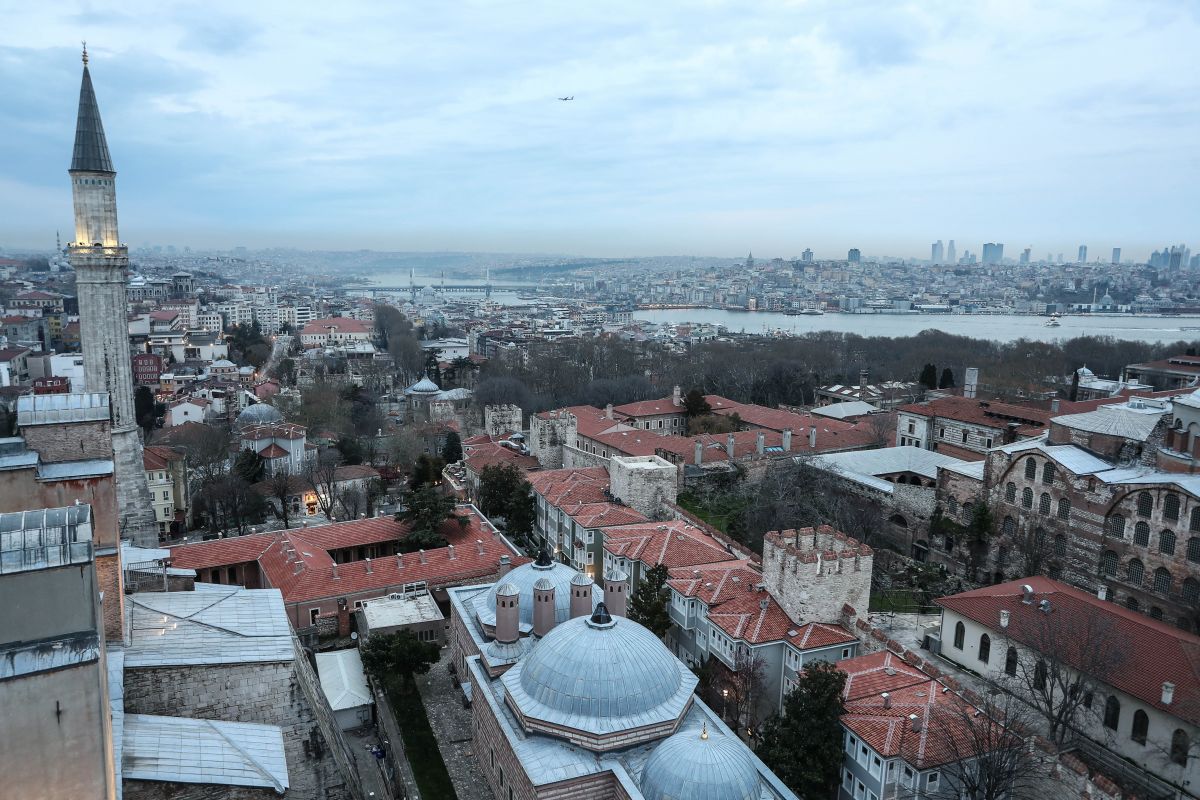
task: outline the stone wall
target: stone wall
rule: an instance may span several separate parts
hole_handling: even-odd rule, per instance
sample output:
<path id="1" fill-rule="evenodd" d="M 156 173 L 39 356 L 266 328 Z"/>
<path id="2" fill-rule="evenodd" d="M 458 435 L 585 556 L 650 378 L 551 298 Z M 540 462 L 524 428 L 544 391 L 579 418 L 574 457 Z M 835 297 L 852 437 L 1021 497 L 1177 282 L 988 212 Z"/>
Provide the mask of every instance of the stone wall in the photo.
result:
<path id="1" fill-rule="evenodd" d="M 29 425 L 22 428 L 21 433 L 29 449 L 37 451 L 43 462 L 59 462 L 95 459 L 112 459 L 113 453 L 110 441 L 111 429 L 108 420 L 89 422 Z"/>
<path id="2" fill-rule="evenodd" d="M 558 469 L 564 466 L 563 446 L 574 446 L 577 434 L 577 419 L 568 412 L 550 411 L 543 415 L 535 415 L 530 418 L 530 433 L 529 446 L 531 455 L 537 458 L 543 469 Z"/>
<path id="3" fill-rule="evenodd" d="M 611 494 L 623 503 L 652 519 L 664 518 L 668 504 L 673 505 L 676 501 L 678 489 L 678 470 L 674 465 L 657 456 L 639 456 L 635 457 L 613 456 L 609 466 Z"/>
<path id="4" fill-rule="evenodd" d="M 287 797 L 327 800 L 361 800 L 357 775 L 347 746 L 321 693 L 314 672 L 296 643 L 297 659 L 283 662 L 125 669 L 125 712 L 168 715 L 276 725 L 282 728 L 290 786 Z"/>
<path id="5" fill-rule="evenodd" d="M 861 608 L 869 608 L 873 554 L 871 548 L 826 525 L 816 529 L 789 530 L 768 532 L 764 538 L 763 561 L 763 576 L 768 591 L 791 617 L 801 623 L 810 621 L 829 622 L 838 620 L 845 605 Z"/>
<path id="6" fill-rule="evenodd" d="M 488 405 L 483 408 L 483 425 L 485 434 L 495 437 L 502 437 L 508 434 L 522 431 L 522 409 L 516 405 Z"/>
<path id="7" fill-rule="evenodd" d="M 562 467 L 569 468 L 578 468 L 601 467 L 608 468 L 610 462 L 608 458 L 597 454 L 590 453 L 572 446 L 564 446 L 561 450 Z"/>
<path id="8" fill-rule="evenodd" d="M 240 787 L 214 784 L 198 784 L 162 781 L 127 780 L 123 780 L 123 797 L 127 800 L 277 800 L 280 796 L 271 788 Z M 285 796 L 292 797 L 290 788 Z"/>

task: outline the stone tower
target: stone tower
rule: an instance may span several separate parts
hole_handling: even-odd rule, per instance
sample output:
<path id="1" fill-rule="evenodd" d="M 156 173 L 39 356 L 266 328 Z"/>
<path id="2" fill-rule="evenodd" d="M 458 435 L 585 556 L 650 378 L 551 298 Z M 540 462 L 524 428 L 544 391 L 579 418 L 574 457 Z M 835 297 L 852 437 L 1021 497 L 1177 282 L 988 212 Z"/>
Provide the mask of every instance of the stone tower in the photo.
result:
<path id="1" fill-rule="evenodd" d="M 80 337 L 84 359 L 86 387 L 89 392 L 109 392 L 112 421 L 112 441 L 121 536 L 141 546 L 157 547 L 158 533 L 142 458 L 142 446 L 134 410 L 132 370 L 126 311 L 128 248 L 120 243 L 117 226 L 115 186 L 116 173 L 109 154 L 89 70 L 85 48 L 74 151 L 70 169 L 74 204 L 75 238 L 68 248 L 69 260 L 75 271 L 80 314 Z"/>

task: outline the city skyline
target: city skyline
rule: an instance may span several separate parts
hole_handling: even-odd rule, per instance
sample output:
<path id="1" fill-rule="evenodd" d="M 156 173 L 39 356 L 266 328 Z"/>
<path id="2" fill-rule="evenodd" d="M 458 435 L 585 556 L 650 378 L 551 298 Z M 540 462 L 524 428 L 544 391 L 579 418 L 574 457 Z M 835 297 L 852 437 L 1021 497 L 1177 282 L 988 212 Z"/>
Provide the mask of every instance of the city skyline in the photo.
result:
<path id="1" fill-rule="evenodd" d="M 668 8 L 570 18 L 552 7 L 519 15 L 488 8 L 378 17 L 352 9 L 331 20 L 264 7 L 250 11 L 219 7 L 203 18 L 150 6 L 114 14 L 69 7 L 22 11 L 0 36 L 0 63 L 15 90 L 6 106 L 9 155 L 0 171 L 0 243 L 46 249 L 71 218 L 57 175 L 72 125 L 55 102 L 76 78 L 79 38 L 89 38 L 94 78 L 113 136 L 129 243 L 168 242 L 195 248 L 270 247 L 436 251 L 556 252 L 603 256 L 744 254 L 791 257 L 811 246 L 819 258 L 844 258 L 850 246 L 869 254 L 927 258 L 935 238 L 975 252 L 984 241 L 1007 242 L 1039 252 L 1122 249 L 1132 261 L 1190 236 L 1198 165 L 1190 153 L 1200 127 L 1194 97 L 1200 63 L 1187 44 L 1200 29 L 1194 8 L 1182 3 L 1090 6 L 1085 19 L 1067 9 L 845 10 L 822 3 L 765 8 L 751 19 L 715 5 L 688 16 Z"/>

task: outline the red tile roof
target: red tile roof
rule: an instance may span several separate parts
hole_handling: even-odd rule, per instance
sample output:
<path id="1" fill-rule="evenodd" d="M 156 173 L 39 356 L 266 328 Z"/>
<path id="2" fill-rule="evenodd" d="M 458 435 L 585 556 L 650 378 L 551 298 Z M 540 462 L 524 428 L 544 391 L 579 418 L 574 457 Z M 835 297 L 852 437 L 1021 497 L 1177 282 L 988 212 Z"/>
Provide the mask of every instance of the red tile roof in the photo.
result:
<path id="1" fill-rule="evenodd" d="M 277 444 L 273 442 L 270 445 L 258 451 L 258 455 L 264 458 L 269 459 L 284 457 L 289 455 L 288 451 L 284 449 Z"/>
<path id="2" fill-rule="evenodd" d="M 638 401 L 613 407 L 614 414 L 634 418 L 686 413 L 682 402 L 676 406 L 673 396 L 655 400 Z"/>
<path id="3" fill-rule="evenodd" d="M 170 462 L 178 461 L 184 458 L 184 454 L 170 447 L 158 445 L 146 445 L 143 451 L 144 470 L 164 470 L 168 469 Z"/>
<path id="4" fill-rule="evenodd" d="M 923 683 L 928 680 L 929 676 L 904 662 L 900 657 L 885 650 L 838 661 L 837 668 L 847 675 L 843 691 L 843 700 L 852 700 L 877 695 L 883 692 L 892 692 L 904 687 Z"/>
<path id="5" fill-rule="evenodd" d="M 535 457 L 523 454 L 503 444 L 501 439 L 494 439 L 489 436 L 475 436 L 463 442 L 464 457 L 463 462 L 466 468 L 477 474 L 481 473 L 486 467 L 496 465 L 514 465 L 523 473 L 538 469 L 541 465 Z"/>
<path id="6" fill-rule="evenodd" d="M 583 528 L 592 529 L 610 526 L 647 522 L 648 520 L 643 514 L 629 507 L 610 502 L 599 502 L 561 506 L 562 510 Z"/>
<path id="7" fill-rule="evenodd" d="M 589 468 L 574 468 L 535 472 L 527 476 L 535 493 L 542 496 L 548 504 L 558 507 L 588 503 L 608 502 L 609 476 L 605 467 L 591 467 Z"/>
<path id="8" fill-rule="evenodd" d="M 669 569 L 736 560 L 720 543 L 702 531 L 682 521 L 652 522 L 607 528 L 604 532 L 604 549 L 615 556 L 639 561 L 648 567 L 664 564 Z"/>
<path id="9" fill-rule="evenodd" d="M 787 640 L 790 645 L 800 650 L 818 649 L 835 645 L 854 643 L 858 638 L 840 625 L 818 622 L 809 622 L 799 627 L 794 634 L 789 631 Z"/>
<path id="10" fill-rule="evenodd" d="M 685 597 L 699 599 L 711 608 L 730 599 L 736 595 L 753 592 L 755 585 L 764 581 L 761 572 L 751 567 L 749 561 L 742 559 L 737 561 L 721 563 L 709 566 L 676 568 L 671 570 L 668 585 Z"/>
<path id="11" fill-rule="evenodd" d="M 1062 645 L 1057 657 L 1076 667 L 1096 664 L 1088 655 L 1094 647 L 1120 648 L 1108 674 L 1095 677 L 1155 708 L 1194 724 L 1200 724 L 1200 637 L 1047 577 L 1036 576 L 937 599 L 940 606 L 993 630 L 999 629 L 999 611 L 1008 611 L 1010 622 L 1003 635 L 1034 649 L 1046 640 L 1046 614 L 1038 608 L 1040 601 L 1047 600 L 1055 620 L 1055 640 Z M 1162 703 L 1162 684 L 1166 681 L 1175 684 L 1174 698 L 1170 706 Z M 1033 587 L 1033 604 L 1023 603 L 1023 584 Z"/>
<path id="12" fill-rule="evenodd" d="M 1046 410 L 1006 403 L 950 396 L 919 403 L 908 404 L 898 407 L 898 411 L 931 418 L 936 417 L 1004 430 L 1011 421 L 1019 424 L 1017 431 L 1023 435 L 1034 435 L 1047 427 L 1052 414 Z"/>
<path id="13" fill-rule="evenodd" d="M 740 594 L 710 611 L 707 616 L 710 623 L 718 627 L 730 637 L 752 644 L 779 641 L 787 637 L 789 631 L 795 629 L 795 625 L 788 615 L 768 593 L 764 591 Z"/>
<path id="14" fill-rule="evenodd" d="M 310 322 L 301 330 L 301 334 L 326 334 L 330 333 L 329 327 L 331 326 L 336 329 L 333 333 L 354 333 L 365 334 L 369 333 L 369 329 L 363 322 L 347 317 L 337 317 L 314 320 Z"/>

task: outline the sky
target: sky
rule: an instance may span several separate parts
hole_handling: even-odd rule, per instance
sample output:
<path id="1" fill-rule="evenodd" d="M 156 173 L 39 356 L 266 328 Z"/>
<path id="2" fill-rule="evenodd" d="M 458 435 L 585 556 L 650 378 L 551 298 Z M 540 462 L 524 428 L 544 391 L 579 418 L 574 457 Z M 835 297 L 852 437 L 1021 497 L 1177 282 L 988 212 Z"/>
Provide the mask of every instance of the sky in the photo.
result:
<path id="1" fill-rule="evenodd" d="M 1088 244 L 1094 256 L 1120 245 L 1129 259 L 1180 241 L 1200 250 L 1200 3 L 1195 0 L 1043 1 L 1024 0 L 715 2 L 336 2 L 17 2 L 0 2 L 0 247 L 50 247 L 56 230 L 71 238 L 69 165 L 80 79 L 80 39 L 89 42 L 90 66 L 118 179 L 121 232 L 125 241 L 221 249 L 232 247 L 539 252 L 600 256 L 683 255 L 793 257 L 810 246 L 818 258 L 843 258 L 849 246 L 869 254 L 928 257 L 930 241 L 955 239 L 959 254 L 986 241 L 1005 242 L 1007 256 L 1032 245 L 1035 258 Z"/>

